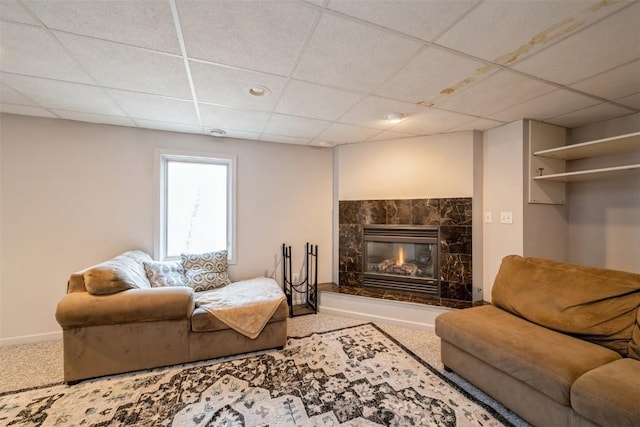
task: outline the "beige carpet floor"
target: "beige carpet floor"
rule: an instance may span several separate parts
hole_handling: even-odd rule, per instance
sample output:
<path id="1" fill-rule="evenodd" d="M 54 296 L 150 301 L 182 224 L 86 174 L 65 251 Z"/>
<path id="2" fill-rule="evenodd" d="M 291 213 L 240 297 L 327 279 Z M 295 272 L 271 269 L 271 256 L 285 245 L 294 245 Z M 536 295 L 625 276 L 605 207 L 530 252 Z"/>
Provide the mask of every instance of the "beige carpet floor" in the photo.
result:
<path id="1" fill-rule="evenodd" d="M 63 348 L 61 340 L 13 346 L 0 347 L 0 393 L 63 382 Z M 443 366 L 440 360 L 440 342 L 438 337 L 432 332 L 379 323 L 375 324 L 431 366 L 443 372 Z M 323 332 L 366 323 L 362 320 L 335 316 L 320 313 L 315 315 L 301 316 L 288 320 L 288 336 L 293 337 L 302 337 L 317 332 Z M 452 373 L 446 373 L 445 375 L 480 401 L 490 405 L 515 426 L 520 427 L 530 427 L 526 422 L 499 404 L 463 379 Z"/>
<path id="2" fill-rule="evenodd" d="M 63 382 L 63 349 L 61 340 L 57 340 L 38 343 L 0 347 L 0 392 L 16 390 L 54 383 Z M 388 333 L 421 358 L 438 369 L 442 369 L 439 353 L 440 349 L 439 340 L 433 332 L 410 329 L 391 325 L 377 324 L 382 329 Z M 363 320 L 320 314 L 296 317 L 288 320 L 288 335 L 294 337 L 306 336 L 314 332 L 322 332 L 365 323 Z"/>

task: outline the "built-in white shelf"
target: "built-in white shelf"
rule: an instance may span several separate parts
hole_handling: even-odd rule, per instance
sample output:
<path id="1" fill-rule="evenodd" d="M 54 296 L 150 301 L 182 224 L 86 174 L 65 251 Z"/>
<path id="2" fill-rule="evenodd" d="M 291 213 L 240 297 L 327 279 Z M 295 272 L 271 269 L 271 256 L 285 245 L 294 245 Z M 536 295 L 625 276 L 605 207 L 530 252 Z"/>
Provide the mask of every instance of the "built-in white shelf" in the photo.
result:
<path id="1" fill-rule="evenodd" d="M 640 152 L 640 131 L 572 145 L 547 148 L 532 152 L 534 158 L 546 159 L 550 162 L 566 161 L 599 157 L 617 154 Z M 539 168 L 545 171 L 552 171 L 548 175 L 532 176 L 534 182 L 559 182 L 563 183 L 603 179 L 640 172 L 640 164 L 633 163 L 610 167 L 582 170 L 570 172 L 565 172 L 564 165 L 553 164 L 549 167 Z M 532 175 L 537 170 L 531 170 Z"/>
<path id="2" fill-rule="evenodd" d="M 640 132 L 633 133 L 607 138 L 576 144 L 554 148 L 538 151 L 532 153 L 536 156 L 565 160 L 571 160 L 601 156 L 631 152 L 640 150 Z"/>
<path id="3" fill-rule="evenodd" d="M 628 165 L 613 167 L 561 173 L 539 176 L 532 178 L 536 181 L 572 182 L 584 181 L 609 178 L 625 174 L 640 173 L 640 164 L 631 164 L 633 165 Z"/>

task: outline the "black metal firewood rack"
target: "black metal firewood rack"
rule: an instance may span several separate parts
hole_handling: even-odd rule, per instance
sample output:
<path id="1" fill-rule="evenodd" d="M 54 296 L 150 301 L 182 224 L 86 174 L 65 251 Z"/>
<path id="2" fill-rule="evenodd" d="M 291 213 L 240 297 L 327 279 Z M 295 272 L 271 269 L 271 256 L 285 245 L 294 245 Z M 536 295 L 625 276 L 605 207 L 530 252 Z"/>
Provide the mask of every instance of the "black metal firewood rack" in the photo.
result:
<path id="1" fill-rule="evenodd" d="M 282 268 L 282 283 L 284 292 L 286 296 L 290 312 L 290 317 L 317 313 L 318 309 L 317 276 L 318 246 L 306 243 L 306 250 L 303 280 L 298 283 L 293 283 L 292 277 L 292 255 L 291 246 L 282 245 L 282 253 L 283 257 Z M 300 304 L 294 304 L 294 295 L 304 295 L 304 302 Z"/>

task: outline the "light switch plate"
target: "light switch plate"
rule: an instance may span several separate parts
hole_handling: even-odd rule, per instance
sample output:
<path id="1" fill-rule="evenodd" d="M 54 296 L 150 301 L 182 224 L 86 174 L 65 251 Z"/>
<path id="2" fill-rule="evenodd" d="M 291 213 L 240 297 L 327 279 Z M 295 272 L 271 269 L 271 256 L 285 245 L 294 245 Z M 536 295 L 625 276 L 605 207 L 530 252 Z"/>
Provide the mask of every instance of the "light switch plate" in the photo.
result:
<path id="1" fill-rule="evenodd" d="M 512 212 L 501 212 L 500 217 L 500 223 L 505 224 L 512 224 L 513 222 L 513 216 Z"/>

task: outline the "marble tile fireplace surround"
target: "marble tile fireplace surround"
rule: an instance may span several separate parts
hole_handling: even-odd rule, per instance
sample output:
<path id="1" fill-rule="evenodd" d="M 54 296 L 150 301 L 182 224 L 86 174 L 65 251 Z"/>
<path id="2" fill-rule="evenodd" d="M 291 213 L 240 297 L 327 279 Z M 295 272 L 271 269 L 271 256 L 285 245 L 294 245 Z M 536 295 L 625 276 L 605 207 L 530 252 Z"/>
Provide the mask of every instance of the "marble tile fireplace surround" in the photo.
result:
<path id="1" fill-rule="evenodd" d="M 436 198 L 431 199 L 373 200 L 347 200 L 339 202 L 339 292 L 391 299 L 411 301 L 447 306 L 463 306 L 472 305 L 472 198 Z M 390 237 L 378 238 L 375 234 L 384 234 L 386 229 L 405 231 L 412 237 L 415 231 L 425 230 L 431 232 L 431 237 L 417 244 L 414 237 L 394 243 Z M 391 286 L 385 289 L 384 276 L 377 273 L 388 271 L 399 280 L 391 280 Z M 365 264 L 364 256 L 372 250 L 377 253 Z M 428 285 L 423 286 L 420 279 L 404 278 L 410 276 L 422 276 Z M 402 247 L 404 252 L 399 255 L 398 250 Z M 370 236 L 372 229 L 375 237 Z M 403 262 L 398 261 L 400 255 Z"/>

